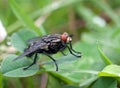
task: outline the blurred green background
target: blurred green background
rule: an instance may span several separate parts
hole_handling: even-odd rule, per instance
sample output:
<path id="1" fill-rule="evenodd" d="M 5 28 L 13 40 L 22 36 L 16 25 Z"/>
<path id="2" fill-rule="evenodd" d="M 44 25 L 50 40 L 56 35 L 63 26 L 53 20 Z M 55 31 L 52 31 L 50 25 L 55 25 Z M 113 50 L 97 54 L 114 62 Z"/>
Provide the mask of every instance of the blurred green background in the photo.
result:
<path id="1" fill-rule="evenodd" d="M 120 61 L 120 4 L 120 0 L 62 0 L 0 0 L 0 65 L 0 88 L 59 88 L 120 88 L 120 65 L 119 67 Z M 73 48 L 77 51 L 82 52 L 82 58 L 76 58 L 71 56 L 67 50 L 64 52 L 69 54 L 66 57 L 58 53 L 52 56 L 56 59 L 59 66 L 59 71 L 55 73 L 55 67 L 53 62 L 49 60 L 46 56 L 40 55 L 40 58 L 37 63 L 40 68 L 31 72 L 26 73 L 20 77 L 22 72 L 17 71 L 17 65 L 11 62 L 7 62 L 15 58 L 15 54 L 18 55 L 23 52 L 24 48 L 27 47 L 27 40 L 36 36 L 41 36 L 49 34 L 61 33 L 66 32 L 73 35 Z M 17 63 L 28 63 L 23 58 L 20 62 L 18 61 Z"/>

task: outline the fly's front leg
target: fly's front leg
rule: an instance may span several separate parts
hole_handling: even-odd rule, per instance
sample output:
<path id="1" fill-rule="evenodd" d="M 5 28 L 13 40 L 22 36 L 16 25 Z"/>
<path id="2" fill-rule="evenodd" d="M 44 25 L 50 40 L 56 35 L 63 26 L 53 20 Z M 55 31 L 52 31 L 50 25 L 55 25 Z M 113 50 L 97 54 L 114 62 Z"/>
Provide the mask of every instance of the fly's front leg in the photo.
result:
<path id="1" fill-rule="evenodd" d="M 23 69 L 23 70 L 27 70 L 29 68 L 33 65 L 36 64 L 37 58 L 37 53 L 36 53 L 33 61 L 30 65 L 24 68 Z"/>
<path id="2" fill-rule="evenodd" d="M 68 46 L 67 47 L 68 49 L 71 54 L 77 57 L 81 57 L 81 52 L 79 55 L 77 52 L 77 55 L 73 53 L 71 48 Z"/>
<path id="3" fill-rule="evenodd" d="M 65 50 L 66 46 L 66 44 L 62 44 L 60 51 L 64 56 L 66 56 L 68 55 L 63 52 Z"/>
<path id="4" fill-rule="evenodd" d="M 74 52 L 75 53 L 77 53 L 81 58 L 81 52 L 79 52 L 75 51 L 72 47 L 72 43 L 70 42 L 69 41 L 70 49 L 70 50 Z"/>
<path id="5" fill-rule="evenodd" d="M 48 54 L 44 52 L 43 54 L 47 55 L 55 64 L 56 68 L 56 71 L 58 71 L 58 66 L 55 59 Z"/>

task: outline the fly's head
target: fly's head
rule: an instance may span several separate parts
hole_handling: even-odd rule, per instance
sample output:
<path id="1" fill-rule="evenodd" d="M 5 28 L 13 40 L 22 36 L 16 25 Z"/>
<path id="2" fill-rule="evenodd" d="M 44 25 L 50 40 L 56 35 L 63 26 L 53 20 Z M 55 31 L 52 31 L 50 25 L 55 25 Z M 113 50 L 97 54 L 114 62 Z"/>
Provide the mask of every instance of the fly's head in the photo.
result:
<path id="1" fill-rule="evenodd" d="M 61 40 L 66 43 L 68 43 L 72 41 L 72 35 L 70 35 L 66 32 L 64 32 L 61 36 Z"/>

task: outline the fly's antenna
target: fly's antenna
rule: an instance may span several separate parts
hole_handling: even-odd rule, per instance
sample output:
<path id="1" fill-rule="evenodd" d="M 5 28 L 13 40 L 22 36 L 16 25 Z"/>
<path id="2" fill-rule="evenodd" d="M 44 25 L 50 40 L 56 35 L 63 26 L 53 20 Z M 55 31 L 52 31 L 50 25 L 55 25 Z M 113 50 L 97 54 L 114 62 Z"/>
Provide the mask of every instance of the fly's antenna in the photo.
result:
<path id="1" fill-rule="evenodd" d="M 71 34 L 70 33 L 69 37 L 73 37 L 75 35 Z"/>

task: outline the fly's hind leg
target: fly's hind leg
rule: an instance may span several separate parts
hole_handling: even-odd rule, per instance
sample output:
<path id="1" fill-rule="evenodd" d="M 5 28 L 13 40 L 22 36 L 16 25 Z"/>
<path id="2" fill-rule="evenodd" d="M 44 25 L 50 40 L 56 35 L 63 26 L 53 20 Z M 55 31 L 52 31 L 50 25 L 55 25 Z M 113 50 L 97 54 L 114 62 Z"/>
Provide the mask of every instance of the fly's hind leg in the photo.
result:
<path id="1" fill-rule="evenodd" d="M 36 53 L 33 61 L 30 65 L 24 68 L 23 69 L 23 70 L 27 70 L 29 68 L 33 65 L 36 64 L 37 58 L 37 53 Z"/>

